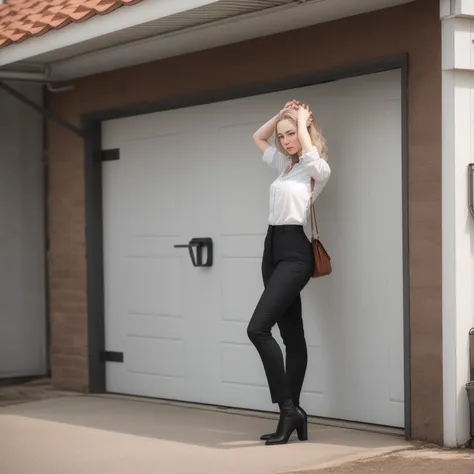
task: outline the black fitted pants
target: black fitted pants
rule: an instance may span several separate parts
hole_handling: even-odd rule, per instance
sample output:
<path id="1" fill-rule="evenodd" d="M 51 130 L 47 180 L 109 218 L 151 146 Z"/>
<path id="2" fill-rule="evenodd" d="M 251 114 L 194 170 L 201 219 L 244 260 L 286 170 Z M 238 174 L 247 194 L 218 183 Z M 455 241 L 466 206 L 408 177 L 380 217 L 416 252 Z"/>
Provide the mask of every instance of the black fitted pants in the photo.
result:
<path id="1" fill-rule="evenodd" d="M 307 350 L 303 325 L 300 293 L 311 277 L 314 263 L 311 245 L 300 225 L 282 225 L 280 226 L 269 226 L 265 241 L 262 265 L 262 274 L 265 288 L 247 328 L 248 336 L 260 355 L 266 375 L 273 403 L 280 403 L 290 398 L 298 405 L 307 365 Z M 286 371 L 281 349 L 271 333 L 271 329 L 277 323 L 286 351 Z"/>

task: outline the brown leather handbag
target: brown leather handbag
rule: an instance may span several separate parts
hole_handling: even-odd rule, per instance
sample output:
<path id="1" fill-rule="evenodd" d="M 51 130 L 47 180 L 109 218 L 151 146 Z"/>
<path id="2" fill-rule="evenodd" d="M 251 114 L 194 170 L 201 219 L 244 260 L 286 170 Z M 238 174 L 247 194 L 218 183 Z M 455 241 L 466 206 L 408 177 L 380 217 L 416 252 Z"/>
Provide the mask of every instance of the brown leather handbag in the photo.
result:
<path id="1" fill-rule="evenodd" d="M 331 259 L 329 255 L 320 240 L 316 219 L 313 198 L 315 180 L 311 178 L 310 212 L 310 213 L 311 225 L 311 242 L 314 258 L 314 268 L 312 278 L 316 278 L 328 275 L 332 272 Z"/>

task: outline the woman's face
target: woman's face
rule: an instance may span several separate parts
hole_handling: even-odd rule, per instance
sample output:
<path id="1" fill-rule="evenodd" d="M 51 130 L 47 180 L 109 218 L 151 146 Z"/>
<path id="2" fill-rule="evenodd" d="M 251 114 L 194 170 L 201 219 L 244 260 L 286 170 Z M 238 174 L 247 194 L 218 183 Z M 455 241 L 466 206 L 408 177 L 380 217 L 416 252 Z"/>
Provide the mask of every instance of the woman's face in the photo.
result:
<path id="1" fill-rule="evenodd" d="M 298 138 L 297 126 L 287 119 L 284 119 L 277 124 L 277 137 L 282 147 L 286 150 L 289 155 L 299 154 L 302 149 L 302 147 Z"/>

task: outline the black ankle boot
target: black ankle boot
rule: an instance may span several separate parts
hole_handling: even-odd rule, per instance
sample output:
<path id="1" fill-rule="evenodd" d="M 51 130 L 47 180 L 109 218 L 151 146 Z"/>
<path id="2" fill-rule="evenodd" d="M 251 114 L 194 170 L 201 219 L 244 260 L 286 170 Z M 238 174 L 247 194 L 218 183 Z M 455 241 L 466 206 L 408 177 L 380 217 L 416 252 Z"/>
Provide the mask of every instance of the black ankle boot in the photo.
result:
<path id="1" fill-rule="evenodd" d="M 277 433 L 280 428 L 282 418 L 280 413 L 280 416 L 277 427 L 276 431 L 272 433 L 269 433 L 261 435 L 260 439 L 263 440 L 267 440 L 271 438 L 276 436 Z M 307 415 L 305 411 L 298 405 L 296 407 L 297 411 L 301 413 L 303 416 L 305 420 L 306 423 L 307 421 Z"/>
<path id="2" fill-rule="evenodd" d="M 304 414 L 300 411 L 299 412 L 291 400 L 286 400 L 280 407 L 281 410 L 279 423 L 276 435 L 266 440 L 266 445 L 286 444 L 292 433 L 296 428 L 298 437 L 301 441 L 307 440 L 307 421 Z"/>

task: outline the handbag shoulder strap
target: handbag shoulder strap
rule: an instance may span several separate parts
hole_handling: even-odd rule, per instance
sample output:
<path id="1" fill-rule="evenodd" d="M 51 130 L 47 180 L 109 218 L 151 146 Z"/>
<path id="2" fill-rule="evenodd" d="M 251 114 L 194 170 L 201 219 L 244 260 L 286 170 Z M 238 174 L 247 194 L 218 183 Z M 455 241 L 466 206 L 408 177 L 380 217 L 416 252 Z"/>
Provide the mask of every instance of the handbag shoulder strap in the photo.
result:
<path id="1" fill-rule="evenodd" d="M 310 213 L 311 227 L 312 239 L 317 238 L 319 238 L 319 234 L 315 213 L 315 208 L 313 200 L 313 197 L 315 181 L 314 178 L 311 178 L 311 183 L 310 204 Z M 316 229 L 316 233 L 315 235 L 315 231 Z"/>

